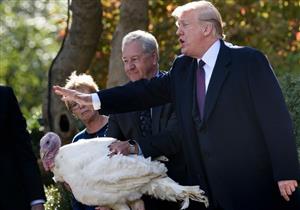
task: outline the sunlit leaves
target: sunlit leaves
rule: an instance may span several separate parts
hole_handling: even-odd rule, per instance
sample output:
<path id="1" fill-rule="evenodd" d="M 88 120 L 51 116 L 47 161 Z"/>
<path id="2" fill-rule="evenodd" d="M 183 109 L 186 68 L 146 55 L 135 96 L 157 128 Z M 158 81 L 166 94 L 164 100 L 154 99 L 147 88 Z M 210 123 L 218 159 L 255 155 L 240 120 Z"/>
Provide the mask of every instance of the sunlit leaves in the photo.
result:
<path id="1" fill-rule="evenodd" d="M 0 4 L 0 83 L 11 85 L 15 88 L 21 104 L 26 104 L 28 116 L 31 108 L 41 103 L 43 90 L 46 86 L 47 72 L 51 61 L 58 51 L 60 42 L 65 35 L 67 13 L 66 8 L 67 0 L 43 0 L 35 1 L 13 0 L 3 0 Z M 280 0 L 211 0 L 221 12 L 223 18 L 227 40 L 235 44 L 251 46 L 259 49 L 267 54 L 277 74 L 283 74 L 287 72 L 300 72 L 300 20 L 299 16 L 300 6 L 300 1 Z M 160 46 L 160 69 L 168 70 L 175 56 L 180 53 L 174 20 L 171 16 L 172 11 L 179 5 L 191 2 L 188 0 L 149 0 L 149 22 L 148 30 L 156 36 Z M 103 7 L 103 31 L 96 54 L 88 73 L 92 74 L 101 88 L 105 88 L 112 37 L 119 19 L 121 0 L 100 0 Z"/>
<path id="2" fill-rule="evenodd" d="M 212 2 L 216 5 L 222 14 L 227 40 L 235 44 L 255 47 L 267 54 L 277 74 L 282 74 L 286 72 L 300 72 L 299 62 L 297 58 L 300 50 L 299 43 L 300 36 L 299 19 L 300 1 L 268 0 L 213 0 Z M 160 68 L 164 70 L 168 70 L 175 56 L 180 53 L 174 20 L 171 16 L 172 11 L 178 6 L 190 2 L 189 0 L 149 0 L 149 23 L 148 30 L 155 35 L 159 43 L 160 49 Z M 89 72 L 93 74 L 102 88 L 105 87 L 107 67 L 110 50 L 110 44 L 119 16 L 119 9 L 121 1 L 117 0 L 112 1 L 102 0 L 103 10 L 103 23 L 104 31 L 101 38 L 96 56 Z"/>
<path id="3" fill-rule="evenodd" d="M 268 0 L 263 0 L 257 1 L 251 0 L 227 1 L 224 5 L 224 1 L 216 0 L 214 2 L 221 12 L 225 26 L 225 32 L 227 36 L 227 40 L 236 44 L 251 46 L 259 49 L 267 54 L 277 74 L 283 74 L 287 72 L 291 72 L 300 73 L 300 68 L 299 61 L 295 58 L 299 57 L 300 43 L 297 39 L 297 32 L 300 32 L 299 27 L 300 23 L 299 19 L 300 1 Z"/>
<path id="4" fill-rule="evenodd" d="M 101 38 L 98 45 L 98 49 L 95 55 L 89 70 L 88 69 L 87 73 L 92 74 L 101 89 L 106 87 L 107 76 L 109 63 L 109 58 L 111 50 L 111 43 L 113 36 L 114 31 L 119 19 L 120 0 L 101 0 L 103 12 L 102 25 L 103 28 Z"/>
<path id="5" fill-rule="evenodd" d="M 58 31 L 65 26 L 66 12 L 66 1 L 57 1 L 43 0 L 39 1 L 5 0 L 0 3 L 0 11 L 1 15 L 0 24 L 0 37 L 1 41 L 0 50 L 0 82 L 13 87 L 19 100 L 23 112 L 27 118 L 33 115 L 37 107 L 41 107 L 42 100 L 42 96 L 47 84 L 47 71 L 52 60 L 58 51 L 60 43 L 56 41 Z"/>

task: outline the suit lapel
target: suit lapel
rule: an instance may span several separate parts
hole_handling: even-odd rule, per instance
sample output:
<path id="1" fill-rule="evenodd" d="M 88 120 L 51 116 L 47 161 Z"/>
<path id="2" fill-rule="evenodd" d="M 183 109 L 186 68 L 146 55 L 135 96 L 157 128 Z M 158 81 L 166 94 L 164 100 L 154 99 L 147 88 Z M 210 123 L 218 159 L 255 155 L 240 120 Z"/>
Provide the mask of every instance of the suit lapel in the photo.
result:
<path id="1" fill-rule="evenodd" d="M 197 130 L 201 129 L 203 122 L 200 117 L 197 104 L 196 95 L 195 79 L 197 67 L 197 61 L 198 60 L 194 59 L 188 64 L 189 66 L 184 70 L 188 71 L 183 73 L 180 77 L 181 80 L 179 82 L 185 83 L 184 84 L 181 89 L 182 93 L 180 96 L 181 100 L 182 111 L 183 115 L 188 116 L 192 116 L 193 121 L 195 126 L 196 126 Z"/>
<path id="2" fill-rule="evenodd" d="M 194 89 L 195 73 L 195 69 L 197 69 L 197 60 L 193 58 L 192 62 L 190 62 L 186 65 L 190 65 L 184 70 L 187 72 L 184 72 L 180 75 L 178 83 L 182 83 L 182 86 L 180 86 L 180 92 L 181 92 L 180 96 L 181 100 L 180 98 L 183 113 L 190 116 L 191 115 L 193 103 L 195 99 L 193 98 L 195 97 L 193 89 Z"/>
<path id="3" fill-rule="evenodd" d="M 154 134 L 159 132 L 160 120 L 161 115 L 162 111 L 162 107 L 164 106 L 155 106 L 157 107 L 153 107 L 151 108 L 152 116 L 151 114 L 152 122 L 152 133 Z M 160 76 L 163 74 L 160 70 L 158 73 L 159 77 Z"/>
<path id="4" fill-rule="evenodd" d="M 205 103 L 204 118 L 206 122 L 213 110 L 217 100 L 218 96 L 220 93 L 223 84 L 229 72 L 229 68 L 228 67 L 230 63 L 231 59 L 230 58 L 230 52 L 229 48 L 225 45 L 223 41 L 221 41 L 221 45 L 218 57 L 211 77 L 206 96 Z"/>

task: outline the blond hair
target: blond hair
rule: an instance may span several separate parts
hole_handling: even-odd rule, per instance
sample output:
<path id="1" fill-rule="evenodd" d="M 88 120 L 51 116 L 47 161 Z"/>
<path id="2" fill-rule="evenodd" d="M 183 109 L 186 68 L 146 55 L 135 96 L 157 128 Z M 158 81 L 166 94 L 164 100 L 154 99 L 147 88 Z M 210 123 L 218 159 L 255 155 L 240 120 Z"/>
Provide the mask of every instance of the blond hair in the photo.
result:
<path id="1" fill-rule="evenodd" d="M 206 21 L 212 23 L 213 27 L 213 33 L 215 37 L 221 39 L 225 38 L 224 32 L 223 31 L 223 27 L 222 18 L 219 12 L 215 6 L 210 2 L 208 1 L 203 0 L 201 1 L 195 1 L 179 6 L 172 12 L 172 16 L 178 19 L 178 17 L 182 15 L 182 13 L 190 11 L 195 10 L 198 12 L 198 18 L 199 22 L 202 21 Z"/>
<path id="2" fill-rule="evenodd" d="M 92 76 L 82 73 L 77 75 L 76 72 L 77 71 L 73 71 L 66 81 L 64 88 L 76 90 L 81 89 L 85 89 L 89 91 L 89 93 L 93 93 L 98 91 L 99 90 L 98 86 L 92 77 Z M 70 104 L 66 102 L 66 105 L 69 110 Z"/>

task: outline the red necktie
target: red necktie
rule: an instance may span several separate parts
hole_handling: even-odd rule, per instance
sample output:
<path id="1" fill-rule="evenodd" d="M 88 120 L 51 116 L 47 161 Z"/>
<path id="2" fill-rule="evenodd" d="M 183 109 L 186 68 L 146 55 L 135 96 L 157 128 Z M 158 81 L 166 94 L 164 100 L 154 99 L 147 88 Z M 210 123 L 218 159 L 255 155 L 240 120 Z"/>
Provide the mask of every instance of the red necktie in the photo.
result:
<path id="1" fill-rule="evenodd" d="M 196 73 L 197 87 L 197 97 L 198 107 L 201 118 L 202 120 L 204 115 L 205 95 L 205 72 L 203 67 L 205 64 L 205 62 L 201 60 L 200 60 L 198 64 L 198 68 Z"/>

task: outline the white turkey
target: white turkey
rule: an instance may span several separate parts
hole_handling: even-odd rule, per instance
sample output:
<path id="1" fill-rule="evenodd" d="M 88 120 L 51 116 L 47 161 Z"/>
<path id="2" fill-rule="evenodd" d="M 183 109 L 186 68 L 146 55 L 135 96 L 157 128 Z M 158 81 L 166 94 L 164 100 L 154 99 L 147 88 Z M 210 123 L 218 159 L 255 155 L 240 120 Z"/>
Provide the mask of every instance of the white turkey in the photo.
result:
<path id="1" fill-rule="evenodd" d="M 70 187 L 76 199 L 81 202 L 88 205 L 105 206 L 115 210 L 130 210 L 129 206 L 133 209 L 142 209 L 138 204 L 142 195 L 147 194 L 163 200 L 176 201 L 182 201 L 182 209 L 189 207 L 189 199 L 204 203 L 207 208 L 208 201 L 202 190 L 197 186 L 181 186 L 175 182 L 166 175 L 167 170 L 164 164 L 157 161 L 151 161 L 151 159 L 136 155 L 126 156 L 120 154 L 109 157 L 109 151 L 108 146 L 117 139 L 110 138 L 96 138 L 87 140 L 79 140 L 78 142 L 66 145 L 61 147 L 61 141 L 58 135 L 51 131 L 43 136 L 40 142 L 40 149 L 41 157 L 45 170 L 51 170 L 54 175 L 54 180 L 60 182 L 66 182 Z"/>

